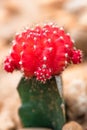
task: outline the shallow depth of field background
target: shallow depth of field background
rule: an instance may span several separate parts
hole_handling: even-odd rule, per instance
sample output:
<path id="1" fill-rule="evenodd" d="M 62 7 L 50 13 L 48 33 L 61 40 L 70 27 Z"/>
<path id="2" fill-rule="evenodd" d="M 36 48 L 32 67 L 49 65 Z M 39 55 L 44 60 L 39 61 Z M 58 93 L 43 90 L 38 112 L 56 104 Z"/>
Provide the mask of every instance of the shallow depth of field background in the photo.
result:
<path id="1" fill-rule="evenodd" d="M 20 72 L 15 72 L 11 74 L 7 74 L 3 69 L 3 63 L 4 59 L 8 54 L 12 44 L 11 42 L 14 37 L 16 32 L 19 32 L 23 30 L 27 27 L 32 27 L 36 24 L 41 24 L 51 22 L 57 23 L 59 25 L 57 26 L 62 26 L 65 28 L 66 32 L 69 32 L 72 37 L 73 40 L 75 40 L 76 47 L 82 49 L 83 53 L 83 55 L 84 63 L 77 65 L 72 66 L 65 70 L 62 76 L 63 78 L 63 92 L 67 107 L 67 114 L 68 120 L 74 120 L 81 124 L 83 126 L 84 130 L 86 130 L 87 124 L 87 0 L 34 0 L 0 0 L 0 130 L 17 130 L 17 129 L 22 127 L 18 114 L 18 108 L 20 107 L 21 103 L 20 99 L 16 90 L 17 86 L 18 83 L 22 75 Z"/>

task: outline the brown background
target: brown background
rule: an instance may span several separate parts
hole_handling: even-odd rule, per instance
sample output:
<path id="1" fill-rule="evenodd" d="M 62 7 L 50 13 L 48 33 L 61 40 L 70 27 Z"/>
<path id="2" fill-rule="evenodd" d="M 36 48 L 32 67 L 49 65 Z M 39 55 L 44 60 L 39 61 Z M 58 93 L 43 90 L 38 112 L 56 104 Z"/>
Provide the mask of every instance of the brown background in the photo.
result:
<path id="1" fill-rule="evenodd" d="M 67 32 L 69 32 L 72 37 L 73 41 L 74 40 L 77 47 L 83 50 L 84 60 L 86 62 L 78 66 L 73 66 L 67 69 L 63 74 L 64 94 L 65 100 L 67 104 L 67 113 L 69 120 L 74 120 L 78 121 L 86 130 L 87 120 L 87 74 L 86 76 L 87 70 L 87 65 L 86 61 L 87 57 L 87 0 L 81 0 L 83 1 L 77 0 L 0 0 L 0 130 L 16 130 L 21 127 L 22 127 L 17 113 L 18 109 L 20 105 L 20 99 L 17 93 L 16 88 L 19 81 L 21 77 L 21 73 L 19 72 L 15 72 L 11 74 L 7 74 L 3 69 L 3 62 L 5 57 L 8 53 L 12 44 L 11 42 L 14 37 L 15 33 L 23 30 L 27 27 L 32 27 L 36 24 L 41 24 L 49 22 L 56 22 L 59 26 L 63 26 Z"/>

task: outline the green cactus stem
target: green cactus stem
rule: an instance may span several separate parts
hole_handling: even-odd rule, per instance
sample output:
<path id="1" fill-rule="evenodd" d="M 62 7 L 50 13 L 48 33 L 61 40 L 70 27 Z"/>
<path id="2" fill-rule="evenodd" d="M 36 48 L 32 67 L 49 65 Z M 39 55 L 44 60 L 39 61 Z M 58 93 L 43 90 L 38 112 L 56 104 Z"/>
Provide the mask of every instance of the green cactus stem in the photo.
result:
<path id="1" fill-rule="evenodd" d="M 53 77 L 52 79 L 48 80 L 44 84 L 39 81 L 37 81 L 35 77 L 31 79 L 28 79 L 22 78 L 18 86 L 18 91 L 22 102 L 22 106 L 19 109 L 19 115 L 23 124 L 23 126 L 27 128 L 28 127 L 35 127 L 52 128 L 54 130 L 62 130 L 62 128 L 65 122 L 65 116 L 63 107 L 64 103 L 63 98 L 60 91 L 61 85 L 61 80 L 55 80 L 58 78 Z M 60 86 L 57 87 L 57 85 L 60 85 Z"/>

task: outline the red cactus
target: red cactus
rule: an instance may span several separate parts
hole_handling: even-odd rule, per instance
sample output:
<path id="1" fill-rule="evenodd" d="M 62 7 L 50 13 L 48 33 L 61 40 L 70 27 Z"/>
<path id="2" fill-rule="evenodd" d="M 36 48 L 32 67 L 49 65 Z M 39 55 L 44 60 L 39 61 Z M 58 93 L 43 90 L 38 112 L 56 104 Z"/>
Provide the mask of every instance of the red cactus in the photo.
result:
<path id="1" fill-rule="evenodd" d="M 48 78 L 49 80 L 52 76 L 60 74 L 68 65 L 70 63 L 80 63 L 81 61 L 82 55 L 80 50 L 74 50 L 74 46 L 73 42 L 68 34 L 65 33 L 63 28 L 55 26 L 54 24 L 47 24 L 42 27 L 38 26 L 35 27 L 35 29 L 28 29 L 15 37 L 14 43 L 10 54 L 9 57 L 7 57 L 4 63 L 4 67 L 6 71 L 11 72 L 15 69 L 19 69 L 23 71 L 25 76 L 27 77 L 31 77 L 36 76 L 38 81 L 39 80 L 45 82 Z"/>

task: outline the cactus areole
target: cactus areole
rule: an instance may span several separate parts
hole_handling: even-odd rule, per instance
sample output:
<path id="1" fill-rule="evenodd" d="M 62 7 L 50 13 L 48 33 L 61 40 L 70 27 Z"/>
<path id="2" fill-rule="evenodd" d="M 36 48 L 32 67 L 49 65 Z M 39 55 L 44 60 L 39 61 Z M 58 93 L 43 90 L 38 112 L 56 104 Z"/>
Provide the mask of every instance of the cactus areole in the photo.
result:
<path id="1" fill-rule="evenodd" d="M 19 115 L 23 124 L 24 127 L 42 127 L 51 128 L 55 130 L 62 130 L 62 127 L 65 121 L 64 102 L 62 94 L 62 83 L 60 73 L 70 64 L 77 64 L 81 62 L 82 60 L 82 53 L 81 51 L 76 49 L 74 45 L 74 41 L 73 41 L 68 33 L 65 33 L 63 28 L 59 27 L 54 24 L 46 24 L 43 26 L 36 25 L 34 29 L 27 29 L 19 34 L 16 35 L 12 43 L 13 43 L 10 53 L 6 58 L 4 62 L 4 68 L 7 72 L 11 72 L 12 73 L 15 69 L 19 70 L 23 73 L 23 77 L 20 82 L 18 86 L 18 91 L 22 102 L 22 106 L 19 109 Z"/>

